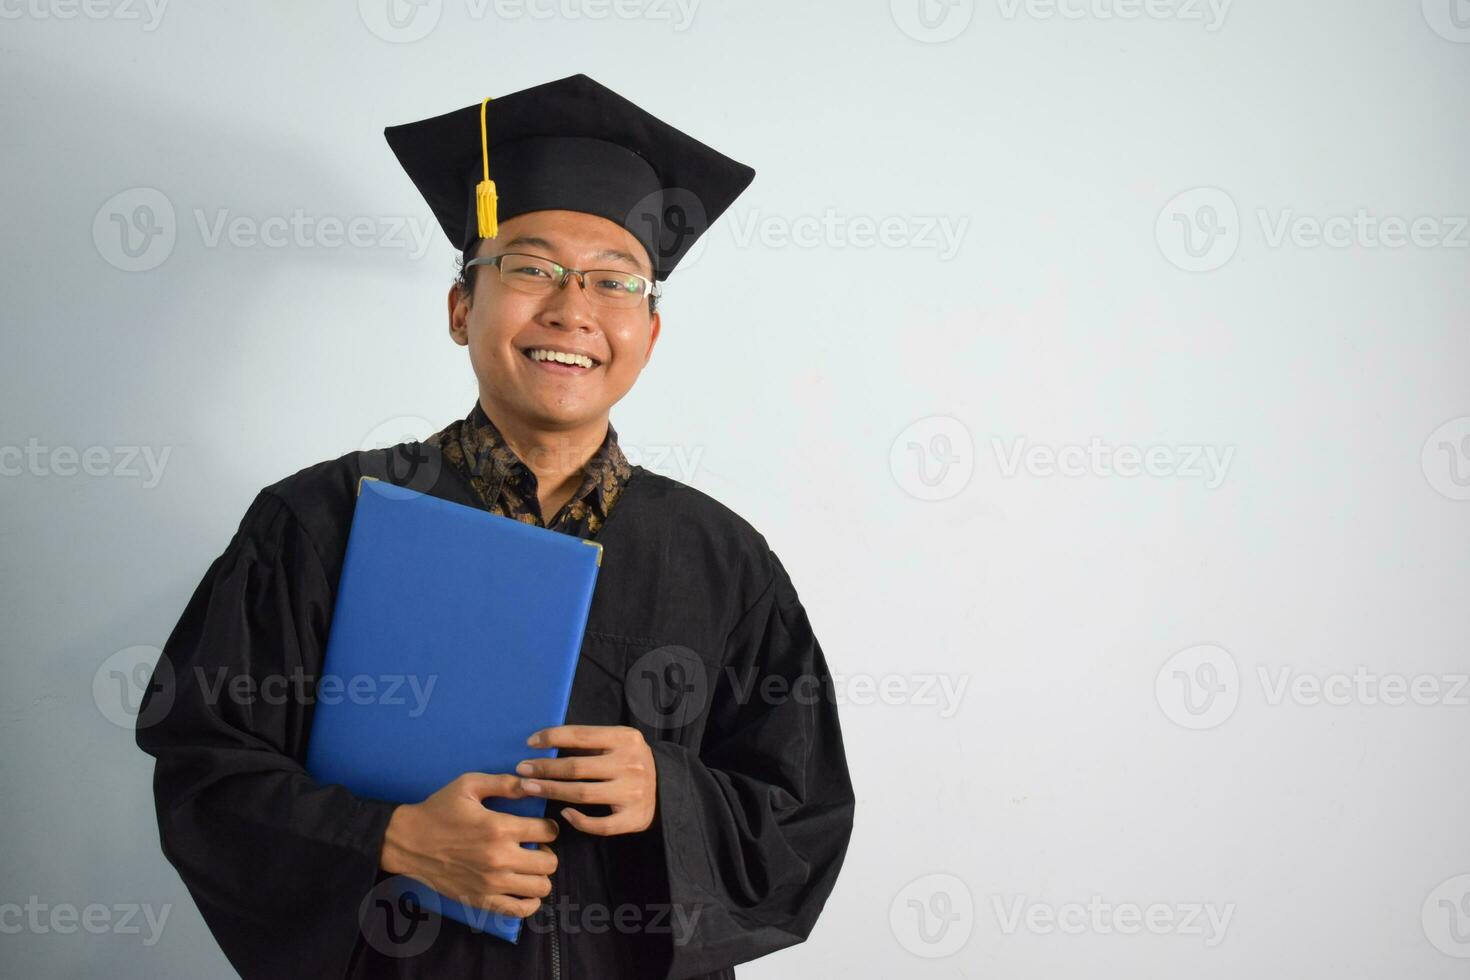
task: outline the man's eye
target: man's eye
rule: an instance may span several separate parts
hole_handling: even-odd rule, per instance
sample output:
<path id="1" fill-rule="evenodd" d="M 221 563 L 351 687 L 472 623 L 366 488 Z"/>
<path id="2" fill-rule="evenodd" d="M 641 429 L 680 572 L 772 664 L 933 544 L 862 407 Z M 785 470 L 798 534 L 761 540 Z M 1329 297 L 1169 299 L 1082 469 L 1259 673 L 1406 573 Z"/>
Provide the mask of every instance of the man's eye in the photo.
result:
<path id="1" fill-rule="evenodd" d="M 510 270 L 512 275 L 527 277 L 543 277 L 550 276 L 546 269 L 535 266 L 520 266 L 514 267 Z"/>
<path id="2" fill-rule="evenodd" d="M 641 281 L 632 277 L 618 277 L 616 278 L 605 278 L 598 280 L 595 284 L 597 289 L 602 291 L 622 293 L 635 293 L 641 290 Z"/>

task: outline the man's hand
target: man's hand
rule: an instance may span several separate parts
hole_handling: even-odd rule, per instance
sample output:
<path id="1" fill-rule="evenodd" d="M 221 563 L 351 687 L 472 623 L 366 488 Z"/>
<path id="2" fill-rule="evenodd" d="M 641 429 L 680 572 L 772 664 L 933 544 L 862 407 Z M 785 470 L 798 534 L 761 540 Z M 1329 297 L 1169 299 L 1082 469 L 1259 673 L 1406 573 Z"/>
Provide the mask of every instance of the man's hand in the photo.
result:
<path id="1" fill-rule="evenodd" d="M 418 804 L 399 805 L 390 818 L 380 860 L 382 870 L 415 878 L 448 897 L 497 913 L 524 918 L 534 913 L 550 890 L 550 876 L 556 869 L 557 859 L 546 843 L 555 839 L 558 829 L 555 820 L 514 816 L 487 810 L 481 801 L 487 797 L 522 798 L 526 796 L 516 776 L 466 773 Z M 538 849 L 522 848 L 522 842 L 538 842 Z"/>
<path id="2" fill-rule="evenodd" d="M 524 760 L 516 768 L 516 773 L 530 778 L 521 781 L 525 794 L 578 803 L 603 804 L 611 808 L 612 814 L 593 818 L 570 806 L 560 810 L 572 826 L 586 833 L 605 836 L 641 832 L 652 824 L 657 803 L 655 759 L 640 730 L 625 726 L 562 725 L 537 731 L 528 740 L 528 746 L 561 748 L 561 757 Z"/>

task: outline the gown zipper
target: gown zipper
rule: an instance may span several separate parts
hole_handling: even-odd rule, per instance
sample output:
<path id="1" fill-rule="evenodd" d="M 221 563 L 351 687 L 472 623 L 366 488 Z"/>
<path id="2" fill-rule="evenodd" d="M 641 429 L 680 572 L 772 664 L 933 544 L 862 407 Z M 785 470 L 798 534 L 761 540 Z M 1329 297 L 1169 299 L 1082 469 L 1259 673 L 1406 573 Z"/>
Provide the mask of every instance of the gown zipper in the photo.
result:
<path id="1" fill-rule="evenodd" d="M 552 907 L 551 916 L 552 927 L 550 931 L 551 957 L 551 974 L 552 980 L 560 980 L 561 976 L 560 959 L 560 949 L 555 900 L 555 884 L 553 879 L 550 886 L 550 892 L 548 898 Z"/>

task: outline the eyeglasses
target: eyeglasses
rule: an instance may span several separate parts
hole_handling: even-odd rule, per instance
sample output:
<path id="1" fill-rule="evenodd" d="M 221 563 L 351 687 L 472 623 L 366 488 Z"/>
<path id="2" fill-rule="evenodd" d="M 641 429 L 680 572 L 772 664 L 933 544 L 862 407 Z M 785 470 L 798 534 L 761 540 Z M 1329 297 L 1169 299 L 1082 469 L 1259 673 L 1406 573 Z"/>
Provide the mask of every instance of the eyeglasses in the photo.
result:
<path id="1" fill-rule="evenodd" d="M 475 258 L 464 263 L 465 268 L 482 265 L 498 266 L 501 282 L 520 292 L 535 295 L 546 295 L 564 286 L 570 277 L 576 276 L 585 296 L 596 306 L 614 309 L 629 309 L 646 302 L 649 296 L 658 297 L 661 293 L 660 284 L 638 274 L 619 270 L 576 270 L 561 265 L 549 259 L 531 254 L 508 252 L 499 255 Z"/>

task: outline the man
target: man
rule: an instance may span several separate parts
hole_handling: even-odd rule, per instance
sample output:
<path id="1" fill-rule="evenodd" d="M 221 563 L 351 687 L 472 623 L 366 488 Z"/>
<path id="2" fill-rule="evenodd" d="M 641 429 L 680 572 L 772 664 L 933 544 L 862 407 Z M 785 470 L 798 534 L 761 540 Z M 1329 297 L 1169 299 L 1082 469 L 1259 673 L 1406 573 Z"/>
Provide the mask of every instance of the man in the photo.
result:
<path id="1" fill-rule="evenodd" d="M 170 637 L 139 717 L 138 744 L 156 758 L 155 791 L 162 844 L 233 966 L 245 977 L 733 977 L 732 966 L 806 939 L 834 884 L 849 842 L 854 804 L 827 664 L 787 573 L 762 536 L 736 514 L 692 488 L 627 462 L 608 416 L 648 362 L 660 332 L 657 292 L 680 258 L 753 178 L 753 173 L 580 74 L 386 132 L 390 145 L 464 257 L 462 277 L 449 291 L 449 334 L 469 351 L 480 394 L 469 415 L 426 440 L 318 463 L 260 491 L 225 552 L 210 567 Z M 515 773 L 467 773 L 421 802 L 378 801 L 315 782 L 302 766 L 358 482 L 368 475 L 602 544 L 603 557 L 565 724 L 526 736 L 561 757 L 531 760 Z M 393 875 L 407 875 L 480 907 L 525 918 L 519 943 L 507 943 L 454 921 L 377 900 Z M 484 798 L 544 796 L 547 820 L 489 811 Z M 282 677 L 311 680 L 291 698 L 263 696 Z M 485 711 L 495 711 L 497 691 L 484 691 Z"/>

